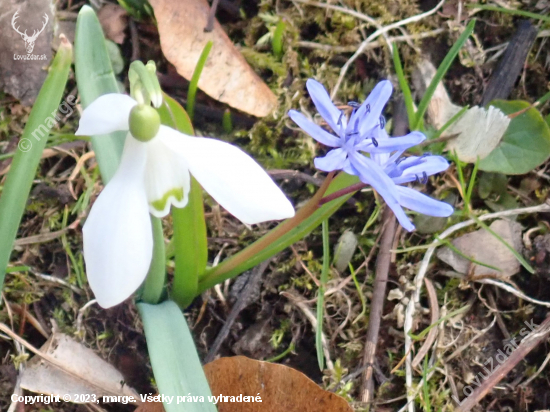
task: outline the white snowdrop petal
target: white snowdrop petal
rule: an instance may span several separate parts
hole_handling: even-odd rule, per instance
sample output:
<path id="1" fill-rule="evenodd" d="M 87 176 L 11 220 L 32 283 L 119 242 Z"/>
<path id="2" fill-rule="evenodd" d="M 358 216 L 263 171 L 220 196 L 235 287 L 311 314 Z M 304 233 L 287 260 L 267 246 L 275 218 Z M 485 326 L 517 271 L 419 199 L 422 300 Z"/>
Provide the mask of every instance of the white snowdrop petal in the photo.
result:
<path id="1" fill-rule="evenodd" d="M 146 162 L 146 145 L 128 136 L 126 141 L 120 166 L 116 173 L 95 201 L 83 228 L 84 254 L 88 281 L 101 307 L 108 308 L 120 303 L 130 296 L 140 285 L 146 277 L 152 257 L 153 242 L 151 224 L 143 180 L 143 175 Z"/>
<path id="2" fill-rule="evenodd" d="M 169 213 L 171 205 L 182 208 L 187 204 L 190 187 L 190 180 L 189 169 L 186 161 L 163 143 L 158 136 L 147 143 L 147 161 L 145 169 L 144 181 L 150 213 L 157 217 L 164 217 Z"/>
<path id="3" fill-rule="evenodd" d="M 109 93 L 101 96 L 92 102 L 88 107 L 83 110 L 78 129 L 74 135 L 84 135 L 88 136 L 106 134 L 116 131 L 125 130 L 129 130 L 129 124 L 128 122 L 131 109 L 138 103 L 129 96 L 118 93 Z"/>
<path id="4" fill-rule="evenodd" d="M 249 224 L 253 224 L 265 221 L 284 219 L 294 216 L 294 208 L 283 193 L 264 170 L 248 155 L 233 145 L 221 141 L 208 138 L 199 138 L 185 135 L 165 126 L 161 126 L 159 136 L 165 144 L 184 158 L 187 162 L 191 173 L 208 193 L 228 211 L 243 222 Z"/>

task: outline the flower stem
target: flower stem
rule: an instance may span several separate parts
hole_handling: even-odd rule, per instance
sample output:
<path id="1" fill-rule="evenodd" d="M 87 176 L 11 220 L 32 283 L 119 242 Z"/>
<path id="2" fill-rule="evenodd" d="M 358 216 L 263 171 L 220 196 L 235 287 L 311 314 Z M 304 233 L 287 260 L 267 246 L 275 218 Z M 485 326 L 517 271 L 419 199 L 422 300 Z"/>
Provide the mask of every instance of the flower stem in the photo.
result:
<path id="1" fill-rule="evenodd" d="M 141 297 L 144 302 L 151 304 L 157 304 L 160 300 L 163 292 L 166 276 L 165 267 L 166 263 L 165 256 L 165 250 L 164 237 L 162 225 L 162 221 L 158 218 L 151 216 L 151 220 L 153 233 L 153 256 L 149 270 L 144 285 L 143 291 Z"/>
<path id="2" fill-rule="evenodd" d="M 367 184 L 361 183 L 357 183 L 343 189 L 337 191 L 320 199 L 318 205 L 321 206 L 331 201 L 340 197 L 360 190 L 368 186 Z"/>

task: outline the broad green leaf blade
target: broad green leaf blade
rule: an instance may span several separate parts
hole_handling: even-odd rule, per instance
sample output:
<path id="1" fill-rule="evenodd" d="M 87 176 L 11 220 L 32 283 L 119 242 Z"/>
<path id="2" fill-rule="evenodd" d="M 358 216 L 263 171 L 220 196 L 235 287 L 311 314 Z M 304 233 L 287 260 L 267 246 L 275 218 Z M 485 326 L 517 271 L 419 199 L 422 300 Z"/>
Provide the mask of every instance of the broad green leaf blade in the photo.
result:
<path id="1" fill-rule="evenodd" d="M 174 279 L 171 296 L 182 308 L 187 307 L 197 294 L 199 279 L 206 269 L 207 261 L 207 245 L 206 228 L 201 185 L 191 176 L 191 187 L 188 204 L 185 208 L 172 208 L 173 223 L 175 246 L 175 264 Z"/>
<path id="2" fill-rule="evenodd" d="M 164 403 L 165 412 L 217 412 L 216 406 L 209 402 L 208 398 L 211 394 L 210 388 L 197 353 L 195 345 L 186 321 L 179 307 L 173 301 L 166 301 L 158 305 L 152 305 L 138 302 L 137 306 L 142 319 L 150 359 L 159 393 L 168 396 L 174 396 L 174 401 L 170 404 Z M 177 396 L 188 396 L 202 396 L 205 402 L 181 403 L 176 403 Z"/>
<path id="3" fill-rule="evenodd" d="M 208 252 L 202 193 L 202 188 L 195 179 L 191 176 L 191 187 L 188 204 L 183 208 L 172 208 L 173 225 L 174 235 L 173 241 L 175 256 L 175 269 L 171 297 L 183 308 L 189 305 L 197 294 L 199 277 L 203 274 L 206 268 Z M 173 127 L 189 135 L 195 134 L 189 117 L 181 105 L 176 101 L 165 94 L 164 99 L 165 104 L 158 110 L 163 124 Z"/>
<path id="4" fill-rule="evenodd" d="M 158 110 L 162 123 L 189 135 L 194 135 L 194 130 L 190 119 L 187 113 L 179 103 L 165 93 L 163 93 L 163 105 Z"/>
<path id="5" fill-rule="evenodd" d="M 479 170 L 509 174 L 526 174 L 547 160 L 550 155 L 550 128 L 537 109 L 532 108 L 512 119 L 499 145 L 486 157 L 479 162 Z M 529 103 L 524 101 L 512 101 L 496 100 L 489 104 L 502 110 L 507 115 L 521 111 L 529 107 Z"/>
<path id="6" fill-rule="evenodd" d="M 119 89 L 114 74 L 109 57 L 102 28 L 94 11 L 88 6 L 83 6 L 78 15 L 75 36 L 75 72 L 79 92 L 84 108 L 100 96 L 109 93 L 118 93 Z M 107 183 L 117 170 L 124 144 L 126 132 L 117 132 L 106 135 L 92 136 L 92 143 L 103 181 Z"/>
<path id="7" fill-rule="evenodd" d="M 217 266 L 206 271 L 204 275 L 199 281 L 199 286 L 198 293 L 202 293 L 205 290 L 227 279 L 234 277 L 255 266 L 306 236 L 326 219 L 336 212 L 344 202 L 350 198 L 352 194 L 350 194 L 333 200 L 316 209 L 310 216 L 282 235 L 263 247 L 266 240 L 273 236 L 273 232 L 279 230 L 293 221 L 294 218 L 287 220 L 246 248 L 226 260 Z M 325 195 L 330 194 L 359 182 L 357 177 L 344 173 L 340 173 L 331 183 Z M 302 208 L 311 207 L 311 201 Z"/>
<path id="8" fill-rule="evenodd" d="M 55 122 L 51 113 L 57 113 L 67 81 L 72 60 L 72 48 L 70 43 L 64 38 L 54 59 L 48 75 L 40 91 L 35 104 L 32 110 L 15 154 L 0 197 L 0 291 L 2 287 L 5 274 L 17 232 L 40 160 L 43 151 L 47 142 L 51 128 Z"/>

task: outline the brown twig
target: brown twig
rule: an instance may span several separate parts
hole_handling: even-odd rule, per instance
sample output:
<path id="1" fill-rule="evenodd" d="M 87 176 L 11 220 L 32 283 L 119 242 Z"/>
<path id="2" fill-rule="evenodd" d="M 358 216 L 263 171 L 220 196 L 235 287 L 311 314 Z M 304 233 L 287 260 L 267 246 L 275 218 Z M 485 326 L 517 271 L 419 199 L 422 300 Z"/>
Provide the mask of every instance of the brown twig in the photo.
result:
<path id="1" fill-rule="evenodd" d="M 231 311 L 228 316 L 223 326 L 211 347 L 204 361 L 207 363 L 213 361 L 221 346 L 228 335 L 232 326 L 240 313 L 245 307 L 253 290 L 257 288 L 261 280 L 263 274 L 267 268 L 271 259 L 268 259 L 256 267 L 253 272 L 245 287 L 244 287 Z"/>
<path id="2" fill-rule="evenodd" d="M 383 219 L 384 225 L 376 267 L 373 293 L 365 346 L 364 351 L 363 363 L 367 367 L 363 374 L 363 379 L 361 391 L 361 398 L 363 402 L 372 402 L 374 389 L 373 376 L 374 371 L 373 366 L 384 303 L 390 265 L 392 244 L 396 230 L 396 219 L 391 209 L 386 206 Z"/>
<path id="3" fill-rule="evenodd" d="M 487 379 L 464 400 L 456 410 L 456 412 L 465 412 L 469 411 L 481 401 L 492 389 L 499 382 L 521 361 L 542 341 L 547 337 L 550 332 L 550 316 L 548 316 L 532 333 L 525 337 L 515 351 L 512 352 L 507 359 L 490 374 Z"/>
<path id="4" fill-rule="evenodd" d="M 207 20 L 207 24 L 205 28 L 204 29 L 205 32 L 210 32 L 213 30 L 215 17 L 216 11 L 218 6 L 219 0 L 213 0 L 212 4 Z"/>

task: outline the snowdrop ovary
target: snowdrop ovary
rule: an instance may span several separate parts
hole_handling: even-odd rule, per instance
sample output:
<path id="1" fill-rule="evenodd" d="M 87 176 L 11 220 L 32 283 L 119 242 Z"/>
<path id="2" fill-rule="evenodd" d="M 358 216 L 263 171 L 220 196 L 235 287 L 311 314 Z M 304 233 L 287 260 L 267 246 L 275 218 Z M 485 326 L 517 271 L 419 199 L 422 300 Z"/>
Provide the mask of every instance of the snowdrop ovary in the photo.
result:
<path id="1" fill-rule="evenodd" d="M 133 137 L 142 142 L 146 142 L 154 138 L 157 134 L 159 130 L 161 122 L 158 112 L 149 105 L 142 104 L 138 104 L 130 110 L 129 125 L 130 133 Z"/>

